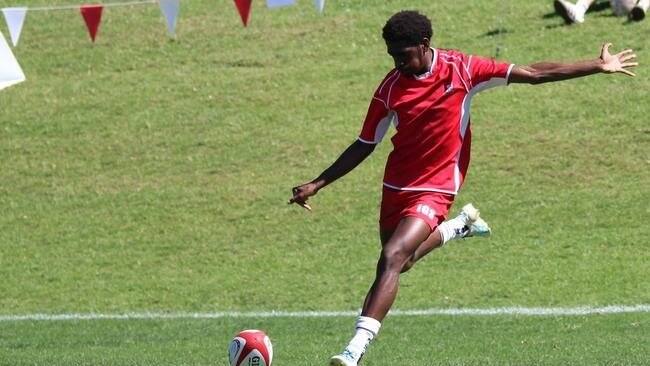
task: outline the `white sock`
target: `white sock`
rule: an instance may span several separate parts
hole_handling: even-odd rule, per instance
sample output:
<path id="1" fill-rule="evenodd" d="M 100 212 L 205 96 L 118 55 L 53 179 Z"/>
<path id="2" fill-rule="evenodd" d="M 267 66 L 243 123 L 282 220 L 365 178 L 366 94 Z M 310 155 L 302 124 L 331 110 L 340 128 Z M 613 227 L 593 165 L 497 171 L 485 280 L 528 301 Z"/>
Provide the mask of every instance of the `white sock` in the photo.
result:
<path id="1" fill-rule="evenodd" d="M 367 347 L 377 334 L 381 326 L 380 322 L 372 318 L 363 316 L 359 316 L 356 325 L 356 330 L 355 334 L 349 343 L 346 349 L 353 352 L 359 358 L 365 351 Z"/>
<path id="2" fill-rule="evenodd" d="M 453 219 L 447 220 L 440 224 L 437 228 L 441 234 L 442 240 L 441 246 L 452 240 L 464 237 L 469 233 L 469 229 L 466 216 L 464 215 L 459 215 Z"/>
<path id="3" fill-rule="evenodd" d="M 581 11 L 584 16 L 584 14 L 591 5 L 592 1 L 589 0 L 578 0 L 576 4 L 577 9 Z"/>

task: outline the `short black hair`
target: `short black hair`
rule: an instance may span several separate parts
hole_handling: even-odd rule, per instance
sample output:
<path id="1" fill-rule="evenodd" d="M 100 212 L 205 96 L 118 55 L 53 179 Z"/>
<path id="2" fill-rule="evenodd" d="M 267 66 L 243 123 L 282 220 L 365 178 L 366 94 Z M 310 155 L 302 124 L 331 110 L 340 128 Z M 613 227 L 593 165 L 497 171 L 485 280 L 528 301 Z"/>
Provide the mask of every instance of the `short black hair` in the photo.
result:
<path id="1" fill-rule="evenodd" d="M 403 10 L 390 17 L 384 26 L 382 31 L 382 35 L 386 43 L 403 43 L 410 46 L 414 46 L 419 45 L 423 38 L 431 39 L 433 32 L 431 22 L 426 16 L 421 14 L 417 11 L 411 10 Z"/>

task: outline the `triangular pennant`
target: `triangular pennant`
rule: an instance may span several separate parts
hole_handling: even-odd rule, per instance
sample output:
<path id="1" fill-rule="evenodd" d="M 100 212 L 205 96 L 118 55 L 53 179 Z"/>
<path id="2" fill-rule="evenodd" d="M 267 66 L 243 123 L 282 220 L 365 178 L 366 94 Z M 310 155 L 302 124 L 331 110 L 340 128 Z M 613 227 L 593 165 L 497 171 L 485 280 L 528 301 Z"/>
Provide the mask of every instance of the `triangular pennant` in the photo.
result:
<path id="1" fill-rule="evenodd" d="M 21 68 L 11 50 L 2 33 L 0 33 L 0 90 L 10 86 L 21 82 L 25 80 L 25 76 Z"/>
<path id="2" fill-rule="evenodd" d="M 284 6 L 295 5 L 295 0 L 267 0 L 267 7 L 269 8 L 280 7 Z"/>
<path id="3" fill-rule="evenodd" d="M 103 8 L 103 5 L 84 5 L 80 7 L 80 12 L 84 19 L 92 41 L 94 42 L 98 31 L 101 20 Z"/>
<path id="4" fill-rule="evenodd" d="M 246 26 L 249 18 L 250 10 L 252 2 L 252 0 L 234 0 L 235 4 L 237 8 L 243 23 L 245 27 Z"/>
<path id="5" fill-rule="evenodd" d="M 2 9 L 7 25 L 11 38 L 14 48 L 17 44 L 20 36 L 24 21 L 27 12 L 27 8 L 23 7 L 15 7 L 11 8 L 4 8 Z"/>
<path id="6" fill-rule="evenodd" d="M 175 28 L 178 14 L 179 10 L 179 0 L 159 0 L 159 6 L 166 20 L 167 24 L 168 34 L 171 36 L 175 36 Z"/>
<path id="7" fill-rule="evenodd" d="M 322 13 L 324 9 L 325 1 L 326 0 L 315 0 L 315 4 L 318 10 L 318 11 Z"/>

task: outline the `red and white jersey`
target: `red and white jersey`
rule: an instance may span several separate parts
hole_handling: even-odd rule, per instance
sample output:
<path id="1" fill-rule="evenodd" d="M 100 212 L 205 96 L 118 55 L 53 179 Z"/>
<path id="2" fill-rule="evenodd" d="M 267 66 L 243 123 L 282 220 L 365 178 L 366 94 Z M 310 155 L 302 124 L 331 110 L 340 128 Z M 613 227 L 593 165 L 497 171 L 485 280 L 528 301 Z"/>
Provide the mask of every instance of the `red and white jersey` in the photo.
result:
<path id="1" fill-rule="evenodd" d="M 394 69 L 389 72 L 377 89 L 371 102 L 359 138 L 364 143 L 376 144 L 381 141 L 392 122 L 397 130 L 391 140 L 394 147 L 387 160 L 384 177 L 384 186 L 400 190 L 429 191 L 457 194 L 466 174 L 470 159 L 470 104 L 473 96 L 478 92 L 494 86 L 507 85 L 509 75 L 514 65 L 474 56 L 469 56 L 457 51 L 433 49 L 433 60 L 431 70 L 423 75 L 407 76 Z"/>

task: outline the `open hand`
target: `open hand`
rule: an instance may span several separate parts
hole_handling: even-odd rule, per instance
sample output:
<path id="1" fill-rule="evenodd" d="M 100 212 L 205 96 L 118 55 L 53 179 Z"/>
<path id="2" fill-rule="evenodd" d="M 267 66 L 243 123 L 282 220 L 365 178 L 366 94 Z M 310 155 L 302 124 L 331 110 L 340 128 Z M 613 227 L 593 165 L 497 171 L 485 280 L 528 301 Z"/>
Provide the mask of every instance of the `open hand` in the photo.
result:
<path id="1" fill-rule="evenodd" d="M 612 45 L 611 43 L 606 43 L 602 46 L 600 58 L 603 64 L 603 71 L 606 73 L 613 73 L 620 72 L 632 76 L 636 75 L 627 68 L 633 67 L 638 65 L 638 62 L 630 62 L 636 58 L 636 54 L 630 48 L 613 55 L 610 54 L 609 49 Z"/>

